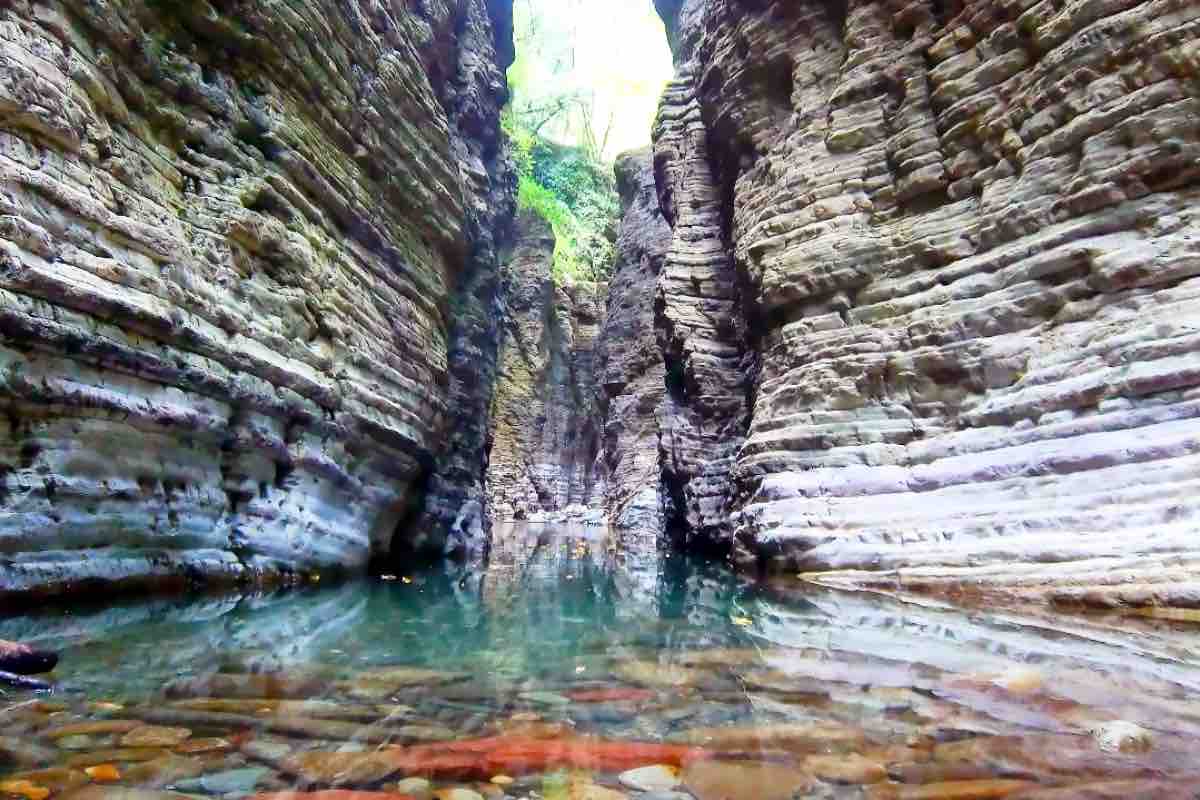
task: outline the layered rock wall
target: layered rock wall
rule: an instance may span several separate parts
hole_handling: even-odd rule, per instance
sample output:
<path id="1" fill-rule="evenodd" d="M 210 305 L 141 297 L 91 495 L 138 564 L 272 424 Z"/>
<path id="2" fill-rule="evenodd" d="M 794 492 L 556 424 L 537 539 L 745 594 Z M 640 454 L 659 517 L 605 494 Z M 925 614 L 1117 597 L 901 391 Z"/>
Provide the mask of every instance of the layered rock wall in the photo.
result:
<path id="1" fill-rule="evenodd" d="M 720 160 L 712 150 L 696 91 L 694 66 L 684 59 L 677 78 L 666 89 L 654 131 L 655 167 L 661 212 L 672 228 L 672 237 L 658 283 L 656 309 L 660 345 L 666 364 L 667 407 L 660 435 L 664 490 L 668 498 L 668 528 L 675 543 L 690 550 L 719 548 L 728 538 L 728 516 L 733 499 L 732 470 L 749 421 L 748 393 L 756 368 L 748 341 L 743 289 L 739 284 L 728 241 L 728 191 L 722 180 Z"/>
<path id="2" fill-rule="evenodd" d="M 0 465 L 0 592 L 67 589 L 84 581 L 175 581 L 364 566 L 373 551 L 388 548 L 397 524 L 416 507 L 414 490 L 433 466 L 463 390 L 450 351 L 460 360 L 471 330 L 451 341 L 451 297 L 483 284 L 506 206 L 497 114 L 505 93 L 500 51 L 508 51 L 504 3 L 292 2 L 36 2 L 13 0 L 0 6 Z"/>
<path id="3" fill-rule="evenodd" d="M 514 248 L 502 271 L 503 329 L 492 411 L 493 440 L 487 470 L 487 488 L 492 513 L 499 519 L 524 519 L 577 507 L 599 507 L 605 494 L 601 462 L 601 417 L 597 402 L 595 363 L 597 340 L 604 317 L 605 284 L 556 282 L 551 275 L 556 240 L 549 224 L 532 212 L 519 213 Z"/>
<path id="4" fill-rule="evenodd" d="M 661 0 L 676 49 L 680 78 L 667 92 L 657 133 L 659 187 L 675 241 L 661 280 L 668 372 L 680 375 L 689 389 L 674 420 L 678 472 L 690 477 L 687 524 L 697 532 L 716 526 L 748 569 L 843 572 L 837 580 L 940 590 L 1004 591 L 1094 602 L 1194 602 L 1200 556 L 1200 315 L 1200 6 L 1179 0 L 956 2 Z M 729 454 L 702 446 L 707 432 L 693 421 L 708 408 L 733 428 L 743 398 L 751 405 L 744 444 Z M 746 393 L 733 378 L 739 340 L 758 357 Z"/>
<path id="5" fill-rule="evenodd" d="M 657 340 L 655 321 L 656 286 L 671 242 L 671 230 L 660 212 L 650 150 L 625 153 L 616 160 L 615 169 L 622 210 L 616 260 L 609 285 L 605 319 L 599 338 L 597 380 L 603 426 L 603 469 L 606 489 L 605 504 L 610 524 L 615 528 L 647 531 L 653 539 L 664 526 L 661 485 L 660 432 L 666 409 L 666 368 Z"/>
<path id="6" fill-rule="evenodd" d="M 485 485 L 491 433 L 491 409 L 496 382 L 498 345 L 501 338 L 503 309 L 500 293 L 500 261 L 513 236 L 516 175 L 507 145 L 499 146 L 493 137 L 504 95 L 502 69 L 512 62 L 512 0 L 488 0 L 485 15 L 483 5 L 470 5 L 458 34 L 459 76 L 454 85 L 462 87 L 451 109 L 451 117 L 465 134 L 457 139 L 459 158 L 471 183 L 466 220 L 472 251 L 451 300 L 448 362 L 450 422 L 442 435 L 436 463 L 424 491 L 421 511 L 396 530 L 392 557 L 403 559 L 410 553 L 426 558 L 447 554 L 478 560 L 490 539 L 490 516 Z"/>

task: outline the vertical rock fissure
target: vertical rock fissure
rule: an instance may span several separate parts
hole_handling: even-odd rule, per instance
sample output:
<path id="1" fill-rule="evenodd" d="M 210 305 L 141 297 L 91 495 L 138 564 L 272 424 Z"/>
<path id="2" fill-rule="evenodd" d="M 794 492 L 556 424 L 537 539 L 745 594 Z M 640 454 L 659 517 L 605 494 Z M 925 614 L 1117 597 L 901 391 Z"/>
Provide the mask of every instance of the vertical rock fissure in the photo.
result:
<path id="1" fill-rule="evenodd" d="M 602 456 L 605 474 L 605 504 L 609 523 L 618 532 L 630 531 L 654 539 L 666 530 L 665 505 L 673 501 L 663 490 L 671 487 L 661 454 L 660 439 L 667 407 L 668 377 L 666 363 L 659 347 L 656 323 L 656 289 L 671 240 L 671 229 L 662 215 L 655 185 L 652 150 L 648 149 L 622 154 L 614 164 L 622 216 L 597 359 L 597 387 L 602 426 Z"/>

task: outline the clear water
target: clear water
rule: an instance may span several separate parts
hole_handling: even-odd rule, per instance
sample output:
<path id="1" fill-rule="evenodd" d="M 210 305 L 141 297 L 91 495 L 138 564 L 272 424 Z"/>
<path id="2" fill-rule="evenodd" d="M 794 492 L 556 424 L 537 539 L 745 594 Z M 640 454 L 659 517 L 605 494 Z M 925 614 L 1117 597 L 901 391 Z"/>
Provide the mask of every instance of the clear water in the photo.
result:
<path id="1" fill-rule="evenodd" d="M 58 690 L 50 696 L 9 691 L 0 697 L 0 797 L 66 796 L 153 800 L 131 788 L 233 798 L 287 789 L 346 787 L 397 792 L 397 782 L 416 776 L 430 783 L 399 786 L 417 798 L 458 787 L 487 796 L 604 799 L 627 797 L 733 800 L 770 798 L 1195 797 L 1200 785 L 1200 629 L 1188 626 L 913 604 L 876 596 L 815 592 L 792 582 L 754 584 L 715 566 L 662 557 L 647 542 L 611 542 L 602 529 L 516 526 L 499 530 L 489 566 L 478 572 L 396 575 L 396 579 L 267 594 L 159 600 L 0 617 L 0 636 L 59 650 Z M 627 770 L 657 764 L 657 796 Z M 92 728 L 63 728 L 81 722 L 104 722 Z"/>

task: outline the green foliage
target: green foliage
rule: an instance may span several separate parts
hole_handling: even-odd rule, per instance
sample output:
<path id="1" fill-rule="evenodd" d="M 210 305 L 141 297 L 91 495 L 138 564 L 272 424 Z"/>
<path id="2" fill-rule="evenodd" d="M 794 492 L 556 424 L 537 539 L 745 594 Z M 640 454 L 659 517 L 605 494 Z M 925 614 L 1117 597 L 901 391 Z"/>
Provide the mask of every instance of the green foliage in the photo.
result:
<path id="1" fill-rule="evenodd" d="M 511 107 L 506 107 L 502 113 L 501 120 L 501 126 L 504 133 L 510 142 L 512 155 L 519 176 L 524 176 L 533 174 L 533 150 L 536 138 L 532 132 L 517 122 L 515 113 Z"/>
<path id="2" fill-rule="evenodd" d="M 550 224 L 556 239 L 552 276 L 559 282 L 575 280 L 597 281 L 608 279 L 615 256 L 614 244 L 619 204 L 610 168 L 589 157 L 582 149 L 554 144 L 539 136 L 522 123 L 510 108 L 503 117 L 503 128 L 509 139 L 519 178 L 518 203 L 520 208 L 537 214 Z"/>
<path id="3" fill-rule="evenodd" d="M 577 223 L 569 208 L 552 192 L 541 185 L 529 175 L 520 175 L 518 187 L 518 205 L 520 209 L 533 212 L 550 224 L 555 237 L 555 247 L 552 268 L 552 277 L 558 282 L 584 277 L 585 268 L 579 261 L 577 237 Z"/>
<path id="4" fill-rule="evenodd" d="M 619 152 L 646 145 L 662 91 L 674 72 L 666 34 L 652 2 L 643 0 L 513 0 L 513 18 L 516 59 L 507 73 L 513 93 L 513 106 L 522 122 L 534 132 L 557 143 L 581 147 L 598 160 L 611 162 Z"/>

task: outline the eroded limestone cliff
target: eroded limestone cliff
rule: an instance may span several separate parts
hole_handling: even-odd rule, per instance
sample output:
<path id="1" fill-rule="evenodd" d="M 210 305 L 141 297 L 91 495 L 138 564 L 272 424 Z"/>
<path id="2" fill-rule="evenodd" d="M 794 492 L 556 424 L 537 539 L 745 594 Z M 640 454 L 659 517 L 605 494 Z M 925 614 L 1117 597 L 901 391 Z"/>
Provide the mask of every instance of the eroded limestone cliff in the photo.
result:
<path id="1" fill-rule="evenodd" d="M 11 0 L 0 7 L 0 443 L 0 587 L 5 591 L 66 589 L 85 579 L 139 583 L 363 567 L 373 552 L 388 548 L 398 522 L 417 510 L 417 489 L 442 455 L 445 430 L 456 431 L 432 486 L 431 515 L 453 525 L 462 498 L 480 500 L 486 397 L 469 372 L 488 377 L 496 241 L 511 203 L 498 125 L 512 43 L 505 3 L 474 0 L 452 3 L 123 0 L 88 2 Z"/>
<path id="2" fill-rule="evenodd" d="M 556 241 L 550 225 L 534 213 L 523 211 L 517 215 L 515 245 L 502 270 L 503 327 L 492 411 L 493 440 L 487 470 L 487 487 L 492 512 L 498 519 L 526 519 L 536 515 L 589 507 L 599 508 L 605 493 L 600 459 L 601 419 L 596 396 L 595 353 L 604 311 L 605 284 L 555 281 L 550 273 Z"/>
<path id="3" fill-rule="evenodd" d="M 666 483 L 683 503 L 683 520 L 693 534 L 730 542 L 744 567 L 793 571 L 841 570 L 837 582 L 902 584 L 918 589 L 995 591 L 1091 602 L 1194 602 L 1200 567 L 1200 308 L 1200 5 L 1182 0 L 901 2 L 865 0 L 661 0 L 680 71 L 667 93 L 656 133 L 657 184 L 674 237 L 660 281 L 662 326 L 674 410 L 665 426 Z"/>
<path id="4" fill-rule="evenodd" d="M 597 380 L 603 423 L 603 471 L 606 489 L 605 506 L 610 523 L 617 530 L 637 529 L 655 535 L 664 528 L 660 449 L 660 431 L 666 409 L 666 367 L 657 339 L 655 320 L 656 287 L 671 240 L 671 231 L 660 211 L 649 149 L 625 154 L 616 159 L 615 170 L 622 211 L 616 258 L 609 286 L 605 318 L 599 341 Z"/>

